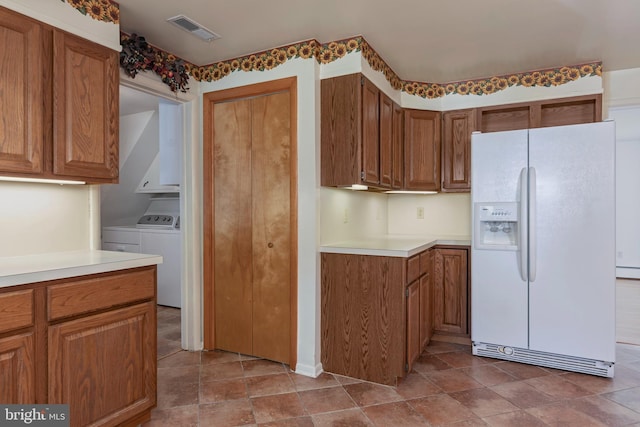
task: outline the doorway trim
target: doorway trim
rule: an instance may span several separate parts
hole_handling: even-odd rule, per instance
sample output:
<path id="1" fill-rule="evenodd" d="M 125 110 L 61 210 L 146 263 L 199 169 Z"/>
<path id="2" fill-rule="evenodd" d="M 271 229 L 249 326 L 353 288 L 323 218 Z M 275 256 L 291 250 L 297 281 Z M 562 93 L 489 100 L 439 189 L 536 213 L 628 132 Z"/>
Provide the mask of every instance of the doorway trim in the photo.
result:
<path id="1" fill-rule="evenodd" d="M 215 341 L 213 267 L 213 241 L 214 237 L 213 216 L 214 187 L 213 180 L 214 141 L 213 132 L 213 104 L 232 100 L 255 97 L 289 90 L 290 95 L 290 223 L 291 227 L 290 246 L 290 322 L 290 332 L 289 365 L 291 369 L 295 370 L 297 360 L 298 282 L 297 272 L 298 260 L 298 210 L 297 195 L 298 191 L 297 160 L 297 76 L 280 79 L 217 91 L 203 93 L 203 214 L 203 336 L 205 349 L 213 349 Z"/>
<path id="2" fill-rule="evenodd" d="M 171 92 L 159 78 L 145 73 L 139 73 L 135 79 L 128 76 L 120 68 L 120 85 L 179 103 L 183 105 L 183 137 L 184 143 L 182 147 L 182 183 L 180 191 L 181 241 L 182 249 L 181 288 L 183 305 L 181 311 L 181 347 L 186 350 L 195 351 L 203 349 L 202 330 L 202 281 L 201 240 L 200 226 L 202 218 L 200 208 L 202 182 L 198 179 L 201 163 L 199 153 L 200 117 L 199 82 L 191 80 L 189 93 Z M 100 199 L 98 195 L 95 202 L 94 211 L 100 212 Z M 96 227 L 98 234 L 101 227 Z"/>

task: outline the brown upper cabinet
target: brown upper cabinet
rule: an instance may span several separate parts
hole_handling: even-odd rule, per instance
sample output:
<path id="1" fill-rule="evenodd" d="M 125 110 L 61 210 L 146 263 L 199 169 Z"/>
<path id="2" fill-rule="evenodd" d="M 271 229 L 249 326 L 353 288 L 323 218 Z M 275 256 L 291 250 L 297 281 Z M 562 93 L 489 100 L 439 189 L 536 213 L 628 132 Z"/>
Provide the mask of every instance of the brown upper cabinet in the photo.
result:
<path id="1" fill-rule="evenodd" d="M 441 138 L 440 131 L 441 113 L 436 111 L 404 109 L 404 145 L 405 189 L 410 190 L 440 191 L 440 162 Z"/>
<path id="2" fill-rule="evenodd" d="M 470 174 L 471 136 L 472 132 L 476 130 L 476 112 L 471 108 L 466 110 L 450 111 L 443 113 L 443 132 L 442 155 L 442 191 L 447 192 L 466 192 L 470 191 Z"/>
<path id="3" fill-rule="evenodd" d="M 321 80 L 321 185 L 338 187 L 362 184 L 378 189 L 402 189 L 418 191 L 469 192 L 471 188 L 470 175 L 471 161 L 470 157 L 471 135 L 473 131 L 490 132 L 596 122 L 602 120 L 602 95 L 598 94 L 442 112 L 401 108 L 360 73 Z"/>
<path id="4" fill-rule="evenodd" d="M 57 29 L 0 6 L 0 46 L 3 53 L 0 57 L 0 109 L 4 116 L 0 121 L 0 175 L 76 180 L 94 183 L 114 183 L 118 182 L 119 85 L 118 52 Z"/>
<path id="5" fill-rule="evenodd" d="M 491 132 L 565 125 L 597 122 L 602 120 L 602 94 L 597 94 L 581 96 L 512 104 L 477 108 L 477 130 L 484 132 Z"/>
<path id="6" fill-rule="evenodd" d="M 379 188 L 399 188 L 397 182 L 394 156 L 398 153 L 397 143 L 402 140 L 398 135 L 396 113 L 398 106 L 372 83 L 359 73 L 321 80 L 321 186 L 349 186 L 353 184 L 361 184 Z"/>
<path id="7" fill-rule="evenodd" d="M 491 132 L 565 125 L 596 122 L 602 120 L 602 98 L 601 94 L 590 95 L 533 102 L 512 104 L 444 112 L 443 117 L 442 180 L 442 192 L 469 192 L 471 187 L 470 176 L 470 151 L 471 135 L 472 131 Z"/>

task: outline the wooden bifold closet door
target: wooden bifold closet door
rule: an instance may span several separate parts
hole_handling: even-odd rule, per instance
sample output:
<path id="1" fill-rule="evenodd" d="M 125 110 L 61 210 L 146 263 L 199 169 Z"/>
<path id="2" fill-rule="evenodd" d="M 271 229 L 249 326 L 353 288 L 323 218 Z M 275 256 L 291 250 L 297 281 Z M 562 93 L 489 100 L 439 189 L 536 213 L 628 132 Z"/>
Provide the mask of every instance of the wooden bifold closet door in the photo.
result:
<path id="1" fill-rule="evenodd" d="M 237 352 L 290 364 L 292 357 L 292 320 L 295 309 L 292 288 L 295 246 L 293 239 L 295 233 L 295 187 L 292 183 L 292 159 L 291 122 L 291 93 L 287 90 L 251 97 L 213 102 L 211 114 L 212 124 L 212 160 L 210 166 L 210 182 L 205 182 L 205 194 L 208 186 L 211 191 L 210 217 L 204 219 L 211 222 L 211 242 L 205 243 L 210 245 L 210 279 L 213 316 L 208 316 L 213 323 L 213 330 L 206 332 L 212 325 L 205 325 L 205 335 L 213 336 L 213 342 L 205 342 L 205 347 Z"/>

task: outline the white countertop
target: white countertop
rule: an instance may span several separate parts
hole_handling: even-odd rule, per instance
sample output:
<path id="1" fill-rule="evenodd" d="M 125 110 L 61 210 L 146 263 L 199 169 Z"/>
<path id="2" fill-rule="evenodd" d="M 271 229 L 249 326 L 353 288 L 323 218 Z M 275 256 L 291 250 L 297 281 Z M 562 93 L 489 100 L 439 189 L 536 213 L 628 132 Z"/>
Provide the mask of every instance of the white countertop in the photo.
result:
<path id="1" fill-rule="evenodd" d="M 83 250 L 79 251 L 70 251 L 11 257 L 0 257 L 0 288 L 17 285 L 106 272 L 158 264 L 163 262 L 162 256 L 155 255 L 95 250 Z"/>
<path id="2" fill-rule="evenodd" d="M 436 245 L 449 245 L 470 246 L 471 242 L 469 236 L 418 236 L 396 235 L 385 235 L 324 244 L 320 248 L 320 252 L 327 253 L 335 253 L 365 255 L 399 257 L 410 257 Z"/>

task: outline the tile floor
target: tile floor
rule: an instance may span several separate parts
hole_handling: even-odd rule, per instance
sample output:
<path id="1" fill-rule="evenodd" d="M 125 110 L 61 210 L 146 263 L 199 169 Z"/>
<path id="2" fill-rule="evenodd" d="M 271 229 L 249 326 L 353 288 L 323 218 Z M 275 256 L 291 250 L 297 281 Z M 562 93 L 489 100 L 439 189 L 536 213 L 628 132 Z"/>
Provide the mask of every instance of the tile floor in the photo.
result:
<path id="1" fill-rule="evenodd" d="M 414 369 L 398 387 L 383 386 L 326 373 L 315 379 L 295 374 L 282 364 L 226 352 L 181 352 L 179 345 L 179 309 L 158 308 L 158 406 L 152 413 L 152 420 L 144 426 L 349 426 L 518 426 L 640 426 L 640 346 L 618 344 L 617 350 L 616 378 L 610 379 L 472 356 L 469 346 L 438 342 L 432 342 L 421 356 Z"/>

